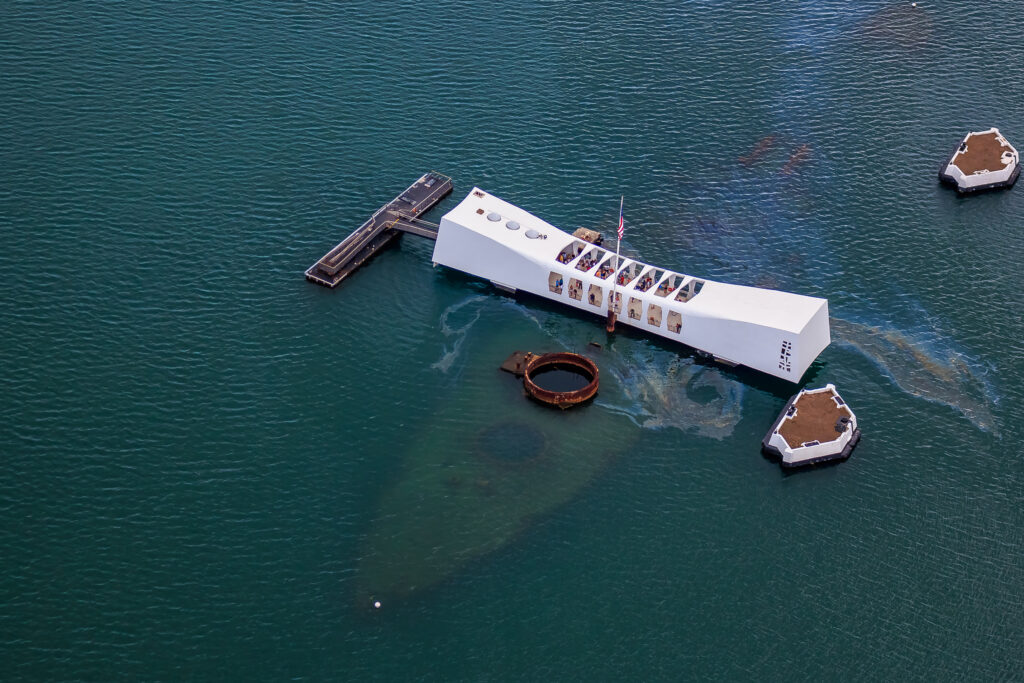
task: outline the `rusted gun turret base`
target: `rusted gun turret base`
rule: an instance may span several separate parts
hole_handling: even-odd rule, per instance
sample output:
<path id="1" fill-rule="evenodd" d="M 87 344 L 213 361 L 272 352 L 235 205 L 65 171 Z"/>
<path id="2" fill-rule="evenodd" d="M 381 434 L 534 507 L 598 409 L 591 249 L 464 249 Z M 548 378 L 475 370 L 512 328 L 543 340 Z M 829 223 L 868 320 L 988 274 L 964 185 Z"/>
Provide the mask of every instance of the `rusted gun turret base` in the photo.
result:
<path id="1" fill-rule="evenodd" d="M 523 378 L 524 388 L 528 395 L 539 402 L 565 409 L 587 402 L 597 394 L 599 383 L 599 372 L 595 363 L 582 355 L 566 352 L 539 354 L 523 351 L 515 351 L 503 362 L 500 369 Z M 590 379 L 588 384 L 579 390 L 562 392 L 548 390 L 539 386 L 533 381 L 532 376 L 544 369 L 553 367 L 570 370 Z"/>

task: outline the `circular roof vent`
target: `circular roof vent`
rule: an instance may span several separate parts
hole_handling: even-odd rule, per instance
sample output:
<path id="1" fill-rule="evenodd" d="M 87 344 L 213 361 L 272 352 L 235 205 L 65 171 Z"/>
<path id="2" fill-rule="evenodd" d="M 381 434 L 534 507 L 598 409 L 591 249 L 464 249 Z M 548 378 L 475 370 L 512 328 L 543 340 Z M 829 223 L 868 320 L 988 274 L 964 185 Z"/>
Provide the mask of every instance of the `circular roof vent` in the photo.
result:
<path id="1" fill-rule="evenodd" d="M 487 219 L 492 222 L 497 222 L 501 220 L 501 216 L 498 213 L 492 212 L 487 215 Z"/>
<path id="2" fill-rule="evenodd" d="M 510 230 L 517 230 L 521 227 L 519 223 L 513 220 L 508 220 L 505 226 Z"/>
<path id="3" fill-rule="evenodd" d="M 530 229 L 525 232 L 525 237 L 532 239 L 536 239 L 540 237 L 540 233 L 534 229 Z"/>

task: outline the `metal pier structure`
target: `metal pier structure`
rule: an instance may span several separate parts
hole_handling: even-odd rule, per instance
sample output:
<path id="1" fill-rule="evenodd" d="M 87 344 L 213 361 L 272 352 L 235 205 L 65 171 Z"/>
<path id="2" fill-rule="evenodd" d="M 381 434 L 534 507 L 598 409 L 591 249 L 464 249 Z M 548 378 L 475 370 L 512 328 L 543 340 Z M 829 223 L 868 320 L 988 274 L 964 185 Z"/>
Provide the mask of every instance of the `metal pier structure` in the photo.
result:
<path id="1" fill-rule="evenodd" d="M 332 288 L 336 286 L 368 260 L 379 250 L 392 242 L 405 232 L 433 239 L 437 239 L 437 226 L 424 220 L 420 217 L 453 191 L 452 179 L 445 175 L 431 171 L 420 178 L 394 199 L 379 209 L 362 225 L 304 272 L 309 281 Z"/>

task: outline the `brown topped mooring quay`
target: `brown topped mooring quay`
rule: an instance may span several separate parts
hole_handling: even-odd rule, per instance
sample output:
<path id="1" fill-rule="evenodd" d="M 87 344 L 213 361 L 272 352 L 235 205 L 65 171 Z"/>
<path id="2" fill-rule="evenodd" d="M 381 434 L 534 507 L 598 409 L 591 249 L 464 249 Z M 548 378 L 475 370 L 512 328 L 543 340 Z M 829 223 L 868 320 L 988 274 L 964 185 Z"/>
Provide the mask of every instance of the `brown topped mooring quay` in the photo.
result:
<path id="1" fill-rule="evenodd" d="M 958 193 L 965 194 L 986 190 L 1011 187 L 1017 180 L 1020 174 L 1019 155 L 1017 151 L 1000 132 L 998 128 L 993 127 L 987 130 L 969 132 L 946 163 L 940 168 L 939 177 L 942 182 L 956 187 Z"/>
<path id="2" fill-rule="evenodd" d="M 852 418 L 852 413 L 845 404 L 840 405 L 834 400 L 833 392 L 807 393 L 800 396 L 794 404 L 799 412 L 798 419 L 785 420 L 779 429 L 780 434 L 793 449 L 805 443 L 814 442 L 825 443 L 835 440 L 841 433 L 837 427 L 838 420 Z"/>
<path id="3" fill-rule="evenodd" d="M 432 239 L 437 238 L 437 226 L 423 220 L 421 216 L 452 192 L 453 184 L 451 177 L 432 171 L 421 177 L 393 200 L 379 209 L 362 225 L 310 267 L 305 273 L 306 278 L 312 282 L 333 288 L 380 250 L 399 237 L 403 231 Z"/>
<path id="4" fill-rule="evenodd" d="M 1003 168 L 1009 161 L 1002 157 L 1008 146 L 1003 144 L 1002 136 L 995 132 L 987 133 L 973 133 L 968 135 L 969 146 L 966 139 L 958 148 L 951 162 L 957 166 L 963 173 L 968 175 L 983 171 L 994 171 Z"/>

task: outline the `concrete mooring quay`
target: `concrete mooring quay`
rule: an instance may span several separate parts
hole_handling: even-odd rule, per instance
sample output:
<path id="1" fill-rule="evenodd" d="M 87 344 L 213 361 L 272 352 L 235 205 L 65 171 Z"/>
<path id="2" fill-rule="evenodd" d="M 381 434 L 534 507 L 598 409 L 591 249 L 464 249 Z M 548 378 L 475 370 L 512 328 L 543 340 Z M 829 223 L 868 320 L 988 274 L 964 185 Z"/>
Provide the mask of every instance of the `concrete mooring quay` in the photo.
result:
<path id="1" fill-rule="evenodd" d="M 403 232 L 407 232 L 432 239 L 437 237 L 437 226 L 420 219 L 422 215 L 453 191 L 453 183 L 451 177 L 431 171 L 420 178 L 394 199 L 379 209 L 362 225 L 310 267 L 305 273 L 307 279 L 318 284 L 333 288 L 363 264 L 379 250 L 393 241 Z"/>

